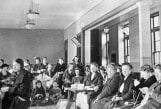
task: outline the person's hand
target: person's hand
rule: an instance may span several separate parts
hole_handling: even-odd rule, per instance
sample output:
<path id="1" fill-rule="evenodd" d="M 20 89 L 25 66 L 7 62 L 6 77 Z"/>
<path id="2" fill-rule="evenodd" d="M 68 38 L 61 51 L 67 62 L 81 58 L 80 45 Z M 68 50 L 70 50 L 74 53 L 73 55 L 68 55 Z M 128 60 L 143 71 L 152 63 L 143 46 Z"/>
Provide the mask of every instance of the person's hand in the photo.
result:
<path id="1" fill-rule="evenodd" d="M 37 94 L 35 96 L 37 97 L 41 94 Z"/>
<path id="2" fill-rule="evenodd" d="M 38 70 L 37 73 L 41 73 L 41 70 Z"/>
<path id="3" fill-rule="evenodd" d="M 65 79 L 66 82 L 69 83 L 70 83 L 70 80 L 69 79 Z"/>
<path id="4" fill-rule="evenodd" d="M 117 96 L 116 94 L 115 96 L 113 96 L 111 100 L 114 101 L 115 101 L 115 100 Z"/>
<path id="5" fill-rule="evenodd" d="M 9 88 L 10 87 L 2 87 L 1 90 L 3 92 L 8 92 Z"/>
<path id="6" fill-rule="evenodd" d="M 150 87 L 148 90 L 148 94 L 151 95 L 152 95 L 154 90 L 153 91 Z"/>
<path id="7" fill-rule="evenodd" d="M 97 86 L 95 86 L 94 89 L 95 92 L 98 91 L 99 87 Z"/>
<path id="8" fill-rule="evenodd" d="M 96 98 L 96 100 L 94 100 L 93 104 L 94 104 L 100 99 Z"/>
<path id="9" fill-rule="evenodd" d="M 140 84 L 140 80 L 139 82 L 136 78 L 134 81 L 134 86 L 138 86 Z"/>
<path id="10" fill-rule="evenodd" d="M 145 94 L 148 93 L 148 87 L 142 87 L 144 88 L 140 88 L 140 91 Z"/>
<path id="11" fill-rule="evenodd" d="M 121 97 L 117 97 L 116 96 L 115 101 L 119 101 L 124 99 Z"/>
<path id="12" fill-rule="evenodd" d="M 93 84 L 91 84 L 91 87 L 95 87 L 95 85 Z"/>

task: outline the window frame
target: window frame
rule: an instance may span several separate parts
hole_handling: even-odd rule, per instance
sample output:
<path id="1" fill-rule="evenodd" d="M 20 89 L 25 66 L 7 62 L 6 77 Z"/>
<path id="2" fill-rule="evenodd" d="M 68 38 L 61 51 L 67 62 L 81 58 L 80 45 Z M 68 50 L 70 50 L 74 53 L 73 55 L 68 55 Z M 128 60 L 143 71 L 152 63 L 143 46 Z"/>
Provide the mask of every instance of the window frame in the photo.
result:
<path id="1" fill-rule="evenodd" d="M 160 48 L 159 52 L 158 50 L 156 50 L 156 43 L 160 42 L 158 43 L 160 43 L 159 45 L 161 45 L 161 41 L 161 38 L 159 34 L 159 40 L 156 40 L 156 32 L 159 32 L 160 33 L 160 25 L 158 20 L 158 26 L 155 27 L 154 25 L 156 24 L 154 24 L 155 20 L 154 22 L 155 17 L 159 17 L 159 12 L 156 12 L 150 15 L 150 24 L 151 38 L 151 47 L 152 59 L 152 63 L 153 65 L 158 64 L 160 64 L 161 62 L 161 46 L 158 48 Z M 159 53 L 159 59 L 157 64 L 156 58 L 156 54 L 158 54 Z"/>

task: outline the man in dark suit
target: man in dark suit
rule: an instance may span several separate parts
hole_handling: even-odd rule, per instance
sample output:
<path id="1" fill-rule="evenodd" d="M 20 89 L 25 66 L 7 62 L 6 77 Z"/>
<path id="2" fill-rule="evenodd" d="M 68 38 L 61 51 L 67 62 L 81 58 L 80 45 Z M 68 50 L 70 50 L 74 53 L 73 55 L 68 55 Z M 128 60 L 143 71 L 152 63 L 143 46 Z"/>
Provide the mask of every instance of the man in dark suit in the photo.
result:
<path id="1" fill-rule="evenodd" d="M 111 100 L 112 96 L 116 94 L 118 90 L 119 84 L 121 78 L 119 72 L 116 72 L 116 68 L 113 64 L 109 64 L 107 68 L 108 78 L 103 88 L 101 93 L 97 96 L 96 100 L 93 102 L 92 109 L 102 109 L 105 103 Z"/>

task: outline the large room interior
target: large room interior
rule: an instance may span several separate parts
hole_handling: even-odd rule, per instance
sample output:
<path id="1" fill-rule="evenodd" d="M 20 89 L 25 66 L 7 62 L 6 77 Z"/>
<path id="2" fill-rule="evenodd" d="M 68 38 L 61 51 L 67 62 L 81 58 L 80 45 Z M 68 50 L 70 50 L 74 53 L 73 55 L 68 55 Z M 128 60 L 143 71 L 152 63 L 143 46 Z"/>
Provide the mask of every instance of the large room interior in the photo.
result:
<path id="1" fill-rule="evenodd" d="M 53 64 L 53 68 L 55 68 L 59 58 L 63 58 L 65 63 L 68 64 L 73 62 L 73 58 L 77 56 L 84 67 L 94 62 L 101 66 L 107 67 L 111 63 L 116 63 L 120 65 L 123 63 L 127 62 L 132 65 L 135 72 L 140 72 L 140 67 L 146 64 L 153 66 L 157 64 L 161 64 L 161 31 L 160 27 L 161 23 L 161 0 L 0 0 L 0 59 L 3 59 L 8 65 L 12 66 L 12 61 L 17 58 L 29 59 L 31 63 L 35 63 L 34 62 L 35 57 L 47 57 L 49 62 Z M 43 109 L 47 109 L 47 107 L 38 107 Z M 55 105 L 52 107 L 48 107 L 54 109 Z"/>

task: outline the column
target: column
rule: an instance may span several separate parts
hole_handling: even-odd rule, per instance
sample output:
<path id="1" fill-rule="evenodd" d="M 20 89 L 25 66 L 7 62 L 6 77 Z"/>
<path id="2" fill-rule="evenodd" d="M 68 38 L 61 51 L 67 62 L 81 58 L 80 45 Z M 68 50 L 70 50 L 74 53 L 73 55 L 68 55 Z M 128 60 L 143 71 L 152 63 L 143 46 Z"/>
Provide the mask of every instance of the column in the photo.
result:
<path id="1" fill-rule="evenodd" d="M 151 40 L 150 25 L 150 10 L 151 0 L 143 0 L 137 3 L 138 9 L 139 25 L 139 32 L 140 48 L 140 64 L 141 66 L 145 64 L 150 64 L 151 66 Z"/>

